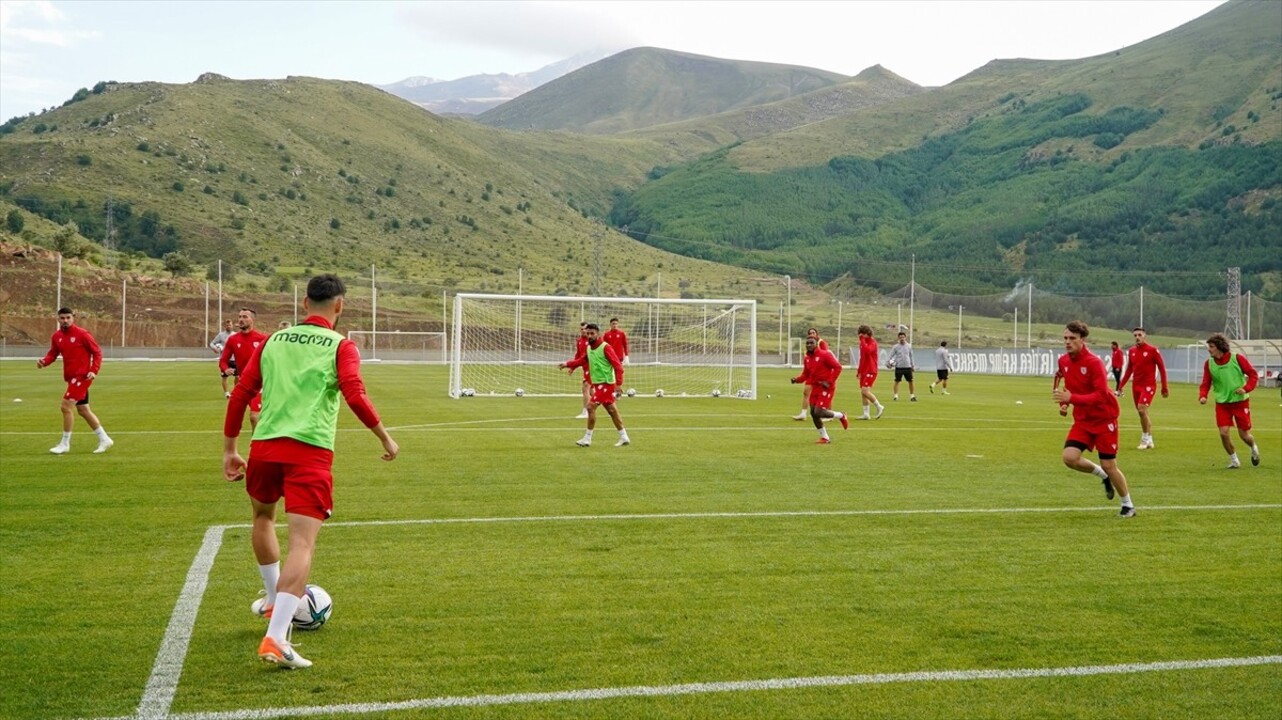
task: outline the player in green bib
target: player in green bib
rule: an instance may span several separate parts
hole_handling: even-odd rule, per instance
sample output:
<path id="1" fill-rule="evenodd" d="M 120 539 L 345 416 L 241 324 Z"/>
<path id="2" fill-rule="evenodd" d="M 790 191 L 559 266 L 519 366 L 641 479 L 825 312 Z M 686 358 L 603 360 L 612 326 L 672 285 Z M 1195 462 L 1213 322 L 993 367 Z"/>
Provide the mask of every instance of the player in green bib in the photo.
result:
<path id="1" fill-rule="evenodd" d="M 1231 438 L 1231 428 L 1236 425 L 1239 436 L 1250 448 L 1252 466 L 1258 466 L 1260 462 L 1259 448 L 1251 432 L 1252 424 L 1250 412 L 1249 393 L 1258 385 L 1258 372 L 1244 356 L 1231 352 L 1229 340 L 1223 333 L 1215 333 L 1209 337 L 1206 343 L 1210 359 L 1205 363 L 1203 377 L 1199 392 L 1199 404 L 1206 404 L 1210 393 L 1214 393 L 1217 426 L 1223 447 L 1230 458 L 1228 469 L 1238 469 L 1241 464 Z"/>
<path id="2" fill-rule="evenodd" d="M 630 440 L 617 409 L 615 402 L 623 377 L 623 366 L 615 350 L 601 338 L 599 325 L 591 322 L 585 326 L 587 345 L 586 352 L 580 356 L 559 365 L 561 369 L 585 367 L 585 376 L 591 384 L 591 398 L 588 406 L 587 427 L 585 435 L 575 443 L 582 447 L 590 447 L 596 422 L 596 409 L 604 405 L 618 432 L 617 447 L 630 445 Z"/>

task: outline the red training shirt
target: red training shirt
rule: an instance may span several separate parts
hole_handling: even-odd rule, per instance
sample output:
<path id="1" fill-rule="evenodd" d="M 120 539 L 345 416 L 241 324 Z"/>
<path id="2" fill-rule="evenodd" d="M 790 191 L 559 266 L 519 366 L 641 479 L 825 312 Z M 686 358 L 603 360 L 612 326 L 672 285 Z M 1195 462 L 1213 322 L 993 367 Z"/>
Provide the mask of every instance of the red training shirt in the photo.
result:
<path id="1" fill-rule="evenodd" d="M 1121 379 L 1118 386 L 1119 391 L 1126 386 L 1128 380 L 1134 376 L 1135 387 L 1145 388 L 1154 386 L 1158 371 L 1161 376 L 1161 389 L 1164 393 L 1168 392 L 1167 375 L 1163 357 L 1155 346 L 1146 343 L 1142 345 L 1136 345 L 1128 349 L 1128 362 L 1126 370 Z"/>
<path id="2" fill-rule="evenodd" d="M 219 359 L 219 370 L 225 374 L 230 370 L 229 359 L 234 359 L 237 368 L 242 368 L 248 365 L 251 358 L 269 335 L 257 330 L 246 331 L 239 331 L 228 337 Z"/>
<path id="3" fill-rule="evenodd" d="M 605 332 L 602 339 L 614 349 L 617 356 L 621 358 L 629 355 L 628 346 L 628 338 L 624 331 L 616 329 L 612 329 Z"/>
<path id="4" fill-rule="evenodd" d="M 42 365 L 49 366 L 60 354 L 63 359 L 63 373 L 64 381 L 86 376 L 89 372 L 98 373 L 102 362 L 102 352 L 97 342 L 87 330 L 75 325 L 72 325 L 64 331 L 61 327 L 52 334 L 50 350 L 42 360 Z"/>
<path id="5" fill-rule="evenodd" d="M 877 341 L 872 336 L 866 335 L 859 335 L 860 353 L 858 371 L 861 376 L 873 374 L 877 374 L 879 365 L 878 358 L 879 354 Z"/>
<path id="6" fill-rule="evenodd" d="M 1068 352 L 1060 356 L 1058 362 L 1059 373 L 1063 376 L 1063 387 L 1072 393 L 1071 401 L 1074 421 L 1090 427 L 1115 423 L 1119 416 L 1119 407 L 1116 397 L 1109 386 L 1107 373 L 1101 359 L 1084 347 L 1075 357 Z"/>
<path id="7" fill-rule="evenodd" d="M 843 369 L 842 365 L 833 353 L 825 348 L 817 348 L 814 353 L 807 352 L 803 357 L 803 369 L 801 374 L 793 379 L 799 383 L 805 383 L 811 386 L 822 387 L 821 383 L 828 382 L 830 389 L 835 387 L 837 380 Z"/>
<path id="8" fill-rule="evenodd" d="M 623 381 L 623 375 L 624 369 L 618 356 L 614 351 L 613 347 L 606 343 L 604 350 L 605 357 L 610 363 L 614 369 L 616 386 L 621 386 Z M 584 369 L 585 377 L 589 379 L 589 362 L 586 351 L 587 343 L 585 337 L 584 342 L 584 350 L 582 354 L 569 361 L 566 362 L 566 368 L 572 371 L 580 366 Z"/>

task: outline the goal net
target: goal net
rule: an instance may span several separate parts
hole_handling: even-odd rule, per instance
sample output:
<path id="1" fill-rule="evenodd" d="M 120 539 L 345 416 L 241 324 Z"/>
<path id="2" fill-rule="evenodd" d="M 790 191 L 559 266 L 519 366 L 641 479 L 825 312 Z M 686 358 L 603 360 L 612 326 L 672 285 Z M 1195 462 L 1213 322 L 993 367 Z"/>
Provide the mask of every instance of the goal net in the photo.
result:
<path id="1" fill-rule="evenodd" d="M 556 365 L 574 358 L 581 322 L 597 323 L 603 336 L 610 328 L 610 320 L 615 317 L 629 340 L 622 389 L 635 390 L 636 396 L 711 396 L 751 398 L 756 396 L 756 302 L 752 300 L 701 299 L 695 300 L 476 294 L 462 292 L 454 301 L 449 393 L 452 397 L 524 394 L 528 396 L 580 396 L 582 371 L 570 375 Z"/>
<path id="2" fill-rule="evenodd" d="M 357 345 L 363 360 L 370 360 L 400 362 L 446 363 L 448 359 L 448 344 L 445 332 L 407 331 L 351 330 L 346 336 Z"/>

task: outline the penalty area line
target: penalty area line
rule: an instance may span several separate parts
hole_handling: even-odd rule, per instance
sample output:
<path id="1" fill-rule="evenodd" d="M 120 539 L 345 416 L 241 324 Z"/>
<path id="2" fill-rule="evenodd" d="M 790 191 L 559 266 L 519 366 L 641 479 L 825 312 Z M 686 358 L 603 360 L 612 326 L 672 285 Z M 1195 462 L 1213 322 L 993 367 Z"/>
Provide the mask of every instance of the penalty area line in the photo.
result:
<path id="1" fill-rule="evenodd" d="M 304 717 L 314 715 L 351 715 L 424 709 L 597 701 L 621 698 L 683 696 L 688 695 L 908 683 L 928 683 L 1084 677 L 1231 668 L 1282 664 L 1282 655 L 1041 668 L 954 670 L 799 677 L 739 681 L 689 683 L 653 686 L 644 685 L 544 692 L 435 697 L 394 702 L 349 703 L 332 705 L 252 709 L 227 711 L 178 713 L 170 716 L 171 720 L 260 720 L 283 717 Z"/>

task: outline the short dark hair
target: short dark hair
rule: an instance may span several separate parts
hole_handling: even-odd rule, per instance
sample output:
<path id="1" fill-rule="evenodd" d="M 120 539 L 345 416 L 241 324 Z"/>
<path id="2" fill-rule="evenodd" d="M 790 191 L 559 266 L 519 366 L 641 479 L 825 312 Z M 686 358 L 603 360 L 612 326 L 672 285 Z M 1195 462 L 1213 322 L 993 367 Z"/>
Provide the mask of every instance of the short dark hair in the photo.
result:
<path id="1" fill-rule="evenodd" d="M 616 317 L 613 317 L 609 319 L 611 323 L 617 322 L 620 320 Z"/>
<path id="2" fill-rule="evenodd" d="M 1142 326 L 1137 326 L 1133 328 L 1132 332 L 1140 331 L 1143 332 L 1147 333 L 1147 330 Z"/>
<path id="3" fill-rule="evenodd" d="M 858 326 L 857 334 L 872 336 L 872 330 L 870 326 L 866 324 L 862 324 Z"/>
<path id="4" fill-rule="evenodd" d="M 327 273 L 313 277 L 307 284 L 307 298 L 313 302 L 327 302 L 339 297 L 345 296 L 346 290 L 345 285 L 342 280 L 335 275 Z"/>
<path id="5" fill-rule="evenodd" d="M 254 309 L 247 307 L 240 308 L 240 312 L 248 312 L 256 318 L 256 312 Z"/>
<path id="6" fill-rule="evenodd" d="M 1088 337 L 1089 333 L 1089 328 L 1083 321 L 1077 320 L 1068 322 L 1065 328 L 1074 334 L 1082 338 Z"/>
<path id="7" fill-rule="evenodd" d="M 598 325 L 594 323 L 588 323 L 585 325 L 585 329 L 599 331 L 600 329 Z"/>
<path id="8" fill-rule="evenodd" d="M 948 341 L 946 340 L 942 340 L 940 344 L 941 347 L 946 347 L 948 343 Z"/>
<path id="9" fill-rule="evenodd" d="M 65 306 L 58 309 L 57 314 L 60 315 L 74 315 L 73 310 Z"/>
<path id="10" fill-rule="evenodd" d="M 902 331 L 901 331 L 897 333 L 897 337 L 906 337 L 906 333 Z"/>
<path id="11" fill-rule="evenodd" d="M 1227 337 L 1222 333 L 1214 333 L 1206 340 L 1207 344 L 1215 346 L 1220 352 L 1225 353 L 1230 352 L 1230 343 Z"/>

